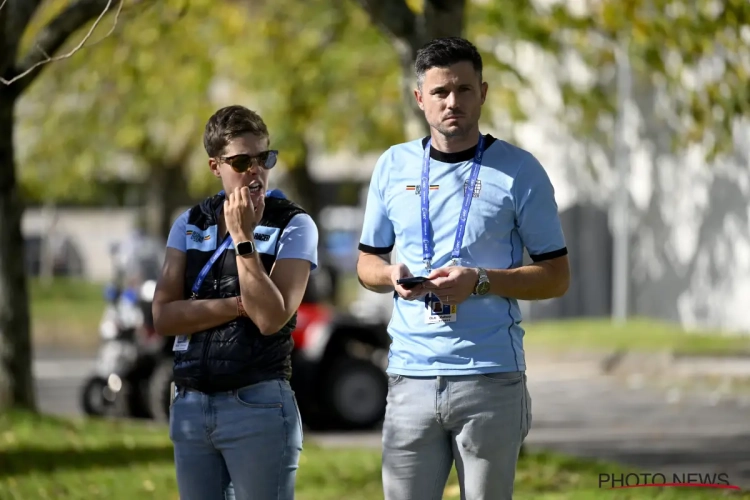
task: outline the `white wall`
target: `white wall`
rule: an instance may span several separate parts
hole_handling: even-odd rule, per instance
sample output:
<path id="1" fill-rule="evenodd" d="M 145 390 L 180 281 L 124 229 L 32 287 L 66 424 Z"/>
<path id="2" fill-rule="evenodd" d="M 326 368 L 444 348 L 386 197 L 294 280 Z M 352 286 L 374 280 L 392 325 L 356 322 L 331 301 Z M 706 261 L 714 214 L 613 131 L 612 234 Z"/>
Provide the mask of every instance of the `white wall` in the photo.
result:
<path id="1" fill-rule="evenodd" d="M 54 233 L 68 237 L 82 254 L 84 266 L 84 273 L 87 278 L 98 281 L 102 281 L 110 278 L 111 266 L 109 255 L 110 245 L 127 237 L 134 228 L 137 213 L 133 210 L 125 209 L 58 209 L 54 224 Z M 48 230 L 52 221 L 49 213 L 43 210 L 31 208 L 25 211 L 22 221 L 22 231 L 24 236 L 45 234 Z"/>

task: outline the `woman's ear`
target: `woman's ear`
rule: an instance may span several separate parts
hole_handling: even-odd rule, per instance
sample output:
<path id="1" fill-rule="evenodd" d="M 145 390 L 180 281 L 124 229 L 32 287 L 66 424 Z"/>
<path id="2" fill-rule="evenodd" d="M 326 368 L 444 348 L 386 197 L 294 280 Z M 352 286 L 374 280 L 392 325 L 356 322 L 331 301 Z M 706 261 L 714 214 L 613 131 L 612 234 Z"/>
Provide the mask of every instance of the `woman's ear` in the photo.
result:
<path id="1" fill-rule="evenodd" d="M 220 164 L 213 158 L 209 158 L 208 162 L 209 166 L 209 168 L 214 176 L 221 179 Z"/>

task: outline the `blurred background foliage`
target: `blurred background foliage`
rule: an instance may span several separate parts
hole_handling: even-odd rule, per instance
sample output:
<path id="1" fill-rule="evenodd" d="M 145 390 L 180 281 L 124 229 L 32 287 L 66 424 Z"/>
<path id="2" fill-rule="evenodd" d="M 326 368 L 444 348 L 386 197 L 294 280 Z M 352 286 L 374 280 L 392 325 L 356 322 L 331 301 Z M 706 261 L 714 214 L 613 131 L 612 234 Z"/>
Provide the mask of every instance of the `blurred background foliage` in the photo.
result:
<path id="1" fill-rule="evenodd" d="M 477 2 L 465 4 L 465 15 L 452 26 L 418 28 L 420 24 L 446 22 L 425 11 L 433 2 L 390 0 L 380 9 L 348 0 L 310 0 L 302 3 L 289 0 L 166 0 L 126 2 L 114 32 L 94 45 L 48 67 L 24 96 L 18 109 L 20 178 L 26 195 L 34 202 L 143 204 L 156 231 L 163 233 L 175 208 L 217 189 L 208 172 L 201 142 L 202 127 L 213 110 L 236 101 L 259 110 L 269 126 L 274 146 L 282 150 L 282 165 L 291 190 L 315 211 L 315 200 L 306 196 L 311 152 L 376 152 L 407 138 L 403 110 L 408 107 L 401 82 L 410 78 L 398 59 L 404 45 L 421 43 L 423 34 L 438 31 L 465 35 L 475 41 L 484 54 L 491 95 L 483 118 L 488 123 L 514 124 L 527 119 L 529 94 L 545 93 L 527 67 L 530 46 L 542 50 L 556 70 L 560 117 L 575 136 L 610 145 L 614 112 L 615 46 L 629 51 L 637 78 L 665 91 L 670 98 L 665 123 L 675 124 L 675 147 L 697 142 L 708 146 L 710 156 L 730 149 L 734 119 L 746 115 L 749 103 L 748 64 L 750 57 L 750 2 L 740 1 L 601 0 L 584 9 L 585 3 Z M 60 12 L 65 1 L 53 1 L 36 17 L 23 43 L 31 45 L 35 29 Z M 411 17 L 398 24 L 382 18 L 405 4 Z M 412 36 L 394 32 L 393 26 L 405 26 L 408 20 L 415 26 Z M 103 37 L 113 21 L 108 19 L 99 26 L 91 40 Z"/>

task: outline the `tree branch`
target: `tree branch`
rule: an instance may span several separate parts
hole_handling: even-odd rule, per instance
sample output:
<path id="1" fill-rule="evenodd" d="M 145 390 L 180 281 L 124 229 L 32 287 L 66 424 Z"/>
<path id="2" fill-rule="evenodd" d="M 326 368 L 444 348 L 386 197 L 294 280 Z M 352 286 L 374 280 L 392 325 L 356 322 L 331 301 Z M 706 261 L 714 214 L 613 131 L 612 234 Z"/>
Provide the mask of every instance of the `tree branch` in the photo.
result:
<path id="1" fill-rule="evenodd" d="M 0 8 L 0 76 L 5 75 L 11 69 L 15 61 L 19 43 L 30 21 L 39 7 L 41 0 L 32 0 L 12 1 L 2 0 Z"/>
<path id="2" fill-rule="evenodd" d="M 16 45 L 21 38 L 23 33 L 34 14 L 37 10 L 42 0 L 24 0 L 10 3 L 6 0 L 2 0 L 0 4 L 0 11 L 4 11 L 3 15 L 7 16 L 5 21 L 4 30 L 4 42 Z"/>
<path id="3" fill-rule="evenodd" d="M 0 78 L 0 82 L 8 86 L 16 82 L 13 88 L 18 96 L 34 80 L 45 64 L 68 58 L 80 50 L 90 38 L 98 25 L 111 8 L 115 0 L 79 0 L 71 4 L 44 27 L 39 34 L 33 48 L 20 62 L 17 66 L 18 75 L 10 79 Z M 94 18 L 97 18 L 87 33 L 75 47 L 66 53 L 53 57 L 48 56 L 58 51 L 70 36 L 87 23 Z M 97 43 L 110 35 L 114 31 L 125 0 L 119 0 L 118 8 L 111 28 L 107 34 L 96 42 Z"/>

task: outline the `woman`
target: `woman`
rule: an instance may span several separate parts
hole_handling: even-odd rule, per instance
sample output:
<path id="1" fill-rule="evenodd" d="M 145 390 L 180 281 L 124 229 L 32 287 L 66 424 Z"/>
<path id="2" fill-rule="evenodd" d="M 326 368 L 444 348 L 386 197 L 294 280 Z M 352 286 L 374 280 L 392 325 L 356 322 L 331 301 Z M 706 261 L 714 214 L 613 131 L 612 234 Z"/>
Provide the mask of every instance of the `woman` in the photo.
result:
<path id="1" fill-rule="evenodd" d="M 302 428 L 296 400 L 288 382 L 291 374 L 292 331 L 311 270 L 317 265 L 318 228 L 302 208 L 280 196 L 265 196 L 269 171 L 276 163 L 277 151 L 269 150 L 269 131 L 259 115 L 239 105 L 217 110 L 205 127 L 204 143 L 211 172 L 222 181 L 223 191 L 180 215 L 172 227 L 168 240 L 165 260 L 153 302 L 155 329 L 162 335 L 173 336 L 175 390 L 170 415 L 170 437 L 173 443 L 180 499 L 222 500 L 233 492 L 237 499 L 293 499 L 296 473 L 302 445 Z"/>

